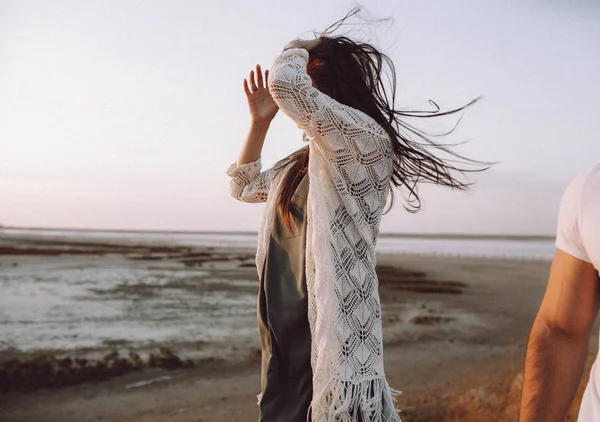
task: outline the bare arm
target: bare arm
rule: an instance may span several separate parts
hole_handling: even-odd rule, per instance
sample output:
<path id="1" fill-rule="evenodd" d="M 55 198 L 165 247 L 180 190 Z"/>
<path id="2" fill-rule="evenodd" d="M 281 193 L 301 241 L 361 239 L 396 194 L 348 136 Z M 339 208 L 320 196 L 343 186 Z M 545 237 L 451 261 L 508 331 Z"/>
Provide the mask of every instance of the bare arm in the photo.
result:
<path id="1" fill-rule="evenodd" d="M 237 164 L 242 165 L 256 161 L 260 157 L 265 138 L 271 122 L 279 109 L 271 97 L 268 86 L 268 72 L 266 70 L 264 80 L 260 65 L 256 65 L 256 81 L 254 70 L 250 72 L 250 86 L 245 78 L 243 84 L 247 99 L 251 116 L 251 125 L 248 134 L 238 157 Z"/>
<path id="2" fill-rule="evenodd" d="M 576 258 L 559 249 L 554 257 L 547 289 L 530 335 L 526 357 L 520 417 L 520 422 L 545 422 L 562 421 L 579 384 L 588 352 L 590 333 L 598 312 L 600 292 L 598 274 L 592 264 Z"/>
<path id="3" fill-rule="evenodd" d="M 260 158 L 266 135 L 270 126 L 270 122 L 252 122 L 244 143 L 238 155 L 237 164 L 242 165 L 256 161 Z"/>
<path id="4" fill-rule="evenodd" d="M 258 64 L 256 70 L 256 81 L 254 70 L 250 72 L 250 85 L 245 78 L 243 84 L 249 107 L 251 118 L 251 124 L 248 134 L 235 163 L 228 170 L 228 175 L 232 177 L 230 184 L 230 192 L 233 197 L 244 202 L 266 202 L 275 173 L 272 168 L 261 172 L 261 165 L 260 158 L 263 145 L 271 122 L 278 110 L 276 103 L 272 99 L 265 81 L 268 77 L 268 70 L 263 80 L 262 70 Z"/>

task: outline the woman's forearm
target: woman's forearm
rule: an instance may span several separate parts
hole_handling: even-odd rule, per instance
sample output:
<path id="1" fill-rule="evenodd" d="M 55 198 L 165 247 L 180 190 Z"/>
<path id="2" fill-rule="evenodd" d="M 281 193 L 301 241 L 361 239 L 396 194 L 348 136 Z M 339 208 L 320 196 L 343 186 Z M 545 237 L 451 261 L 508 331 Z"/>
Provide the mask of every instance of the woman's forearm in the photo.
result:
<path id="1" fill-rule="evenodd" d="M 578 386 L 584 366 L 588 351 L 588 342 L 573 338 L 565 333 L 556 332 L 544 327 L 538 327 L 537 330 L 533 330 L 528 343 L 525 366 L 520 416 L 519 422 L 558 422 L 562 421 Z"/>
<path id="2" fill-rule="evenodd" d="M 252 122 L 244 144 L 239 154 L 237 162 L 238 165 L 246 164 L 255 161 L 260 158 L 266 135 L 270 126 L 270 121 L 262 121 L 258 122 Z"/>

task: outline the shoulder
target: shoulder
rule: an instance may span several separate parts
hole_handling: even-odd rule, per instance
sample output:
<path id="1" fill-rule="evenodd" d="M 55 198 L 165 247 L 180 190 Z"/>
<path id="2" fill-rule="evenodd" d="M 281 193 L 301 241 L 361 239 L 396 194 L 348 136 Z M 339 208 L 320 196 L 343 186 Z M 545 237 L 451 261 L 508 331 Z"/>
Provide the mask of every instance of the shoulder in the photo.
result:
<path id="1" fill-rule="evenodd" d="M 597 195 L 600 190 L 600 162 L 590 169 L 586 171 L 581 174 L 576 178 L 574 182 L 577 181 L 581 184 L 581 191 L 582 195 L 592 194 L 593 193 Z"/>
<path id="2" fill-rule="evenodd" d="M 562 197 L 559 210 L 556 246 L 571 255 L 584 261 L 590 261 L 582 240 L 581 225 L 582 208 L 587 200 L 596 197 L 600 191 L 600 164 L 581 173 L 570 182 Z"/>
<path id="3" fill-rule="evenodd" d="M 578 175 L 570 182 L 565 191 L 562 198 L 561 207 L 568 206 L 579 208 L 585 197 L 592 194 L 598 194 L 600 187 L 600 163 L 584 171 Z"/>

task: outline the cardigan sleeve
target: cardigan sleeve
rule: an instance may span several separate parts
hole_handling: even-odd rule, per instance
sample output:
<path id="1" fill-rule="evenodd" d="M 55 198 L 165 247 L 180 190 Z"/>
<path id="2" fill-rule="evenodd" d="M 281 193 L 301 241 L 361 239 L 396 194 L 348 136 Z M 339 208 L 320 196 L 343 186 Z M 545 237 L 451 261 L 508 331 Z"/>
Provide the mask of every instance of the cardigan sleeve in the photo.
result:
<path id="1" fill-rule="evenodd" d="M 350 159 L 362 162 L 374 162 L 383 155 L 389 155 L 391 147 L 389 137 L 383 128 L 375 120 L 358 110 L 342 104 L 315 88 L 306 70 L 309 54 L 306 49 L 292 48 L 281 53 L 274 62 L 269 75 L 269 89 L 274 100 L 282 111 L 293 119 L 331 162 Z"/>
<path id="2" fill-rule="evenodd" d="M 243 202 L 253 203 L 266 202 L 268 197 L 268 193 L 270 189 L 275 173 L 272 168 L 265 171 L 261 172 L 261 158 L 250 163 L 239 165 L 233 163 L 228 169 L 227 174 L 232 178 L 230 182 L 230 192 L 232 197 Z"/>

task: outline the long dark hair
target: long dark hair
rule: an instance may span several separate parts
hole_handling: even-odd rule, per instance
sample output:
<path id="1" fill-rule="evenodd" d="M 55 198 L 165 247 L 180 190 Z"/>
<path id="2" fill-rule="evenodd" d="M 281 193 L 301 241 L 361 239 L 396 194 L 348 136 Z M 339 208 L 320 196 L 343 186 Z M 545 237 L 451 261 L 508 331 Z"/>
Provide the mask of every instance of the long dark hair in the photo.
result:
<path id="1" fill-rule="evenodd" d="M 341 103 L 364 112 L 384 128 L 391 139 L 394 153 L 393 162 L 393 171 L 390 182 L 392 186 L 400 188 L 404 193 L 406 210 L 415 213 L 421 209 L 421 202 L 418 192 L 418 183 L 431 183 L 459 190 L 467 190 L 471 184 L 456 177 L 467 172 L 486 170 L 487 163 L 471 160 L 456 153 L 448 145 L 437 143 L 425 132 L 406 122 L 406 118 L 429 118 L 445 116 L 460 112 L 478 100 L 474 100 L 462 107 L 442 112 L 435 102 L 429 101 L 434 109 L 425 111 L 404 111 L 395 109 L 396 81 L 395 67 L 391 59 L 371 44 L 355 41 L 345 36 L 331 36 L 349 17 L 358 13 L 359 9 L 355 8 L 342 19 L 331 26 L 320 35 L 321 41 L 310 53 L 307 71 L 319 90 Z M 285 221 L 290 225 L 292 197 L 308 167 L 309 147 L 304 147 L 279 162 L 275 167 L 277 171 L 288 169 L 281 182 L 277 205 Z M 452 157 L 446 160 L 431 153 L 431 148 L 442 151 Z M 393 192 L 392 188 L 390 208 L 393 203 Z M 387 67 L 389 74 L 384 73 Z M 456 126 L 445 134 L 449 134 Z"/>

